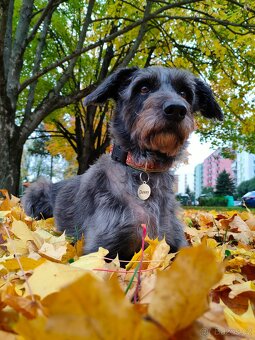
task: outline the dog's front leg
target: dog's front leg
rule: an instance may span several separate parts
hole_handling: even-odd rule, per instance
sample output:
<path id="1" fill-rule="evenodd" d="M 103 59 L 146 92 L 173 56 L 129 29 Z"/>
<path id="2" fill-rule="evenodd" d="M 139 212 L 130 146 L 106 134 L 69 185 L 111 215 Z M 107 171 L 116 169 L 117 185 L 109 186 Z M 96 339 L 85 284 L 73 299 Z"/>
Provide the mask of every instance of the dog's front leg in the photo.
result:
<path id="1" fill-rule="evenodd" d="M 142 228 L 139 226 L 122 223 L 119 221 L 115 224 L 111 224 L 111 228 L 107 230 L 96 233 L 95 234 L 95 230 L 85 236 L 85 254 L 98 251 L 98 247 L 103 247 L 109 251 L 108 258 L 114 259 L 118 255 L 119 259 L 123 260 L 128 261 L 133 257 L 134 253 L 139 251 L 141 247 L 142 241 Z"/>
<path id="2" fill-rule="evenodd" d="M 183 225 L 177 218 L 174 214 L 164 214 L 166 215 L 162 216 L 160 224 L 159 237 L 161 239 L 165 237 L 165 239 L 167 243 L 170 247 L 170 252 L 174 252 L 178 251 L 181 247 L 184 247 L 188 245 L 183 229 L 184 227 Z"/>

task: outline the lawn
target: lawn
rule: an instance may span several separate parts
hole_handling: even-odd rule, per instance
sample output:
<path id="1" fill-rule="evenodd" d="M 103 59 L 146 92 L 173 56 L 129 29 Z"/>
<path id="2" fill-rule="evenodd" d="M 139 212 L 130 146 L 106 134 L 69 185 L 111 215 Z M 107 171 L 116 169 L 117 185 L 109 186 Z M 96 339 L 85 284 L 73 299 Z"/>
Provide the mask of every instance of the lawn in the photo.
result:
<path id="1" fill-rule="evenodd" d="M 183 209 L 188 210 L 208 211 L 236 211 L 241 213 L 242 212 L 246 211 L 246 209 L 245 208 L 240 206 L 226 207 L 217 207 L 197 206 L 182 206 Z M 250 211 L 255 214 L 255 208 L 249 208 Z"/>

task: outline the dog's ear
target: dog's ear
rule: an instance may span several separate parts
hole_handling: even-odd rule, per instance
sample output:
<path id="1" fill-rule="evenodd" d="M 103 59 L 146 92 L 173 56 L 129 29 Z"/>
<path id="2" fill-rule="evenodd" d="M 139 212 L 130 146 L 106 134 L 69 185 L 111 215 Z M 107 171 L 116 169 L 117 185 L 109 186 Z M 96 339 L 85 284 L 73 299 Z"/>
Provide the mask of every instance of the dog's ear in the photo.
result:
<path id="1" fill-rule="evenodd" d="M 97 88 L 84 99 L 84 105 L 87 106 L 93 104 L 103 104 L 106 100 L 110 98 L 116 100 L 120 91 L 126 86 L 129 84 L 130 79 L 132 75 L 139 68 L 135 67 L 131 67 L 133 68 L 122 68 L 117 70 L 103 81 Z"/>
<path id="2" fill-rule="evenodd" d="M 215 118 L 221 121 L 223 121 L 224 116 L 222 112 L 220 107 L 216 101 L 212 91 L 208 84 L 207 84 L 203 81 L 201 79 L 195 78 L 195 90 L 196 96 L 195 100 L 194 111 L 200 111 L 200 113 L 204 116 L 208 118 Z"/>

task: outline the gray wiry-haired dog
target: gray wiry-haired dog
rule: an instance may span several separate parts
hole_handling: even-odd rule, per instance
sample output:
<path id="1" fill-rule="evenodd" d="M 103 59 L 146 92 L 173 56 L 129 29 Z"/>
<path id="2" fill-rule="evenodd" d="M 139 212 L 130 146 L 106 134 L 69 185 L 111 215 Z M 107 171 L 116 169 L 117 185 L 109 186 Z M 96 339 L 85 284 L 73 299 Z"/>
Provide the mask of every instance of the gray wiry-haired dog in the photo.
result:
<path id="1" fill-rule="evenodd" d="M 122 260 L 130 259 L 134 253 L 141 248 L 141 224 L 146 224 L 149 238 L 165 237 L 173 252 L 186 243 L 182 227 L 176 216 L 177 204 L 172 190 L 173 178 L 168 170 L 174 161 L 179 157 L 186 146 L 186 142 L 190 134 L 194 129 L 194 111 L 200 111 L 203 116 L 223 120 L 223 115 L 208 85 L 190 73 L 182 70 L 159 67 L 150 67 L 143 69 L 131 68 L 119 69 L 105 80 L 98 88 L 85 99 L 85 105 L 102 104 L 110 97 L 116 101 L 116 109 L 111 125 L 111 133 L 114 146 L 112 155 L 103 155 L 85 174 L 54 184 L 41 180 L 29 187 L 23 199 L 23 204 L 27 214 L 36 218 L 54 216 L 59 230 L 66 230 L 67 234 L 76 236 L 77 230 L 85 235 L 85 253 L 97 251 L 99 246 L 109 249 L 109 256 L 113 258 L 118 253 Z M 148 186 L 139 187 L 145 181 Z M 149 187 L 151 191 L 149 198 Z"/>

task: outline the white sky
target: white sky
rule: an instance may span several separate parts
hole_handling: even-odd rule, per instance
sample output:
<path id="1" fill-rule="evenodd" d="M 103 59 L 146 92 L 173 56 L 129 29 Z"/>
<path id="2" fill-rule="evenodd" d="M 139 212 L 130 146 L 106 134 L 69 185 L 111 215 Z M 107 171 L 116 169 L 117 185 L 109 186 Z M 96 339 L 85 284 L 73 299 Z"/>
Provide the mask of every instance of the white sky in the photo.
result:
<path id="1" fill-rule="evenodd" d="M 184 185 L 185 187 L 185 175 L 187 175 L 187 181 L 189 186 L 192 191 L 194 190 L 194 170 L 195 166 L 203 162 L 205 158 L 206 158 L 215 150 L 211 147 L 211 143 L 203 143 L 202 145 L 197 134 L 193 133 L 190 138 L 189 141 L 190 143 L 188 147 L 188 152 L 190 153 L 188 165 L 182 165 L 176 170 L 176 174 L 179 175 L 179 190 L 177 191 L 184 193 L 185 190 Z"/>

